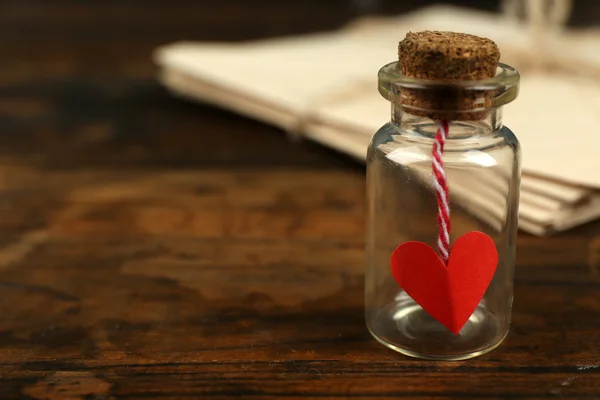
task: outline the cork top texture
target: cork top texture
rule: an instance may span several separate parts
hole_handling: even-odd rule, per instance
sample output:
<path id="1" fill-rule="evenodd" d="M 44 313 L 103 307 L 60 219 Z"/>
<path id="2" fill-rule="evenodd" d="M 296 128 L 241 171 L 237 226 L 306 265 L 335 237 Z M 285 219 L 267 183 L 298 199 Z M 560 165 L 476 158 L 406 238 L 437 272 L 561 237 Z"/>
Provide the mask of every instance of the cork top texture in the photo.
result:
<path id="1" fill-rule="evenodd" d="M 468 34 L 448 32 L 425 31 L 415 33 L 409 32 L 399 44 L 399 59 L 401 63 L 403 74 L 420 79 L 432 79 L 445 81 L 460 80 L 474 80 L 494 77 L 500 56 L 500 52 L 497 46 L 492 40 Z"/>
<path id="2" fill-rule="evenodd" d="M 462 33 L 431 31 L 415 32 L 409 32 L 399 44 L 398 53 L 402 73 L 407 76 L 419 79 L 440 81 L 446 83 L 477 80 L 495 77 L 500 55 L 498 47 L 492 40 L 468 34 Z M 489 108 L 492 103 L 492 93 L 466 93 L 458 90 L 450 96 L 447 90 L 436 94 L 434 91 L 403 89 L 401 95 L 401 103 L 407 111 L 417 115 L 425 116 L 436 119 L 449 116 L 439 112 L 444 110 L 460 112 L 474 109 Z M 481 111 L 470 115 L 458 115 L 463 119 L 478 119 L 482 117 Z"/>

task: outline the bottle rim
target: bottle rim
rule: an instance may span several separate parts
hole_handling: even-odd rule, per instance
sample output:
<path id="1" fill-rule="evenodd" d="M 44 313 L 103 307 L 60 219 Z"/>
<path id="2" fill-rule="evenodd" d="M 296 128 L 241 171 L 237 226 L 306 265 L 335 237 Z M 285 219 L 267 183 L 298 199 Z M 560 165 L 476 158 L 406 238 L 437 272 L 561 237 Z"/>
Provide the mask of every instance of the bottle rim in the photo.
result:
<path id="1" fill-rule="evenodd" d="M 414 93 L 420 93 L 431 96 L 436 92 L 442 93 L 459 92 L 465 95 L 486 95 L 492 98 L 491 107 L 496 108 L 512 102 L 518 96 L 520 75 L 516 69 L 504 63 L 499 63 L 495 77 L 478 80 L 443 82 L 444 81 L 413 78 L 402 73 L 400 61 L 396 61 L 385 65 L 378 71 L 378 89 L 381 95 L 389 101 L 397 102 L 399 98 L 402 104 L 401 92 L 408 90 Z"/>

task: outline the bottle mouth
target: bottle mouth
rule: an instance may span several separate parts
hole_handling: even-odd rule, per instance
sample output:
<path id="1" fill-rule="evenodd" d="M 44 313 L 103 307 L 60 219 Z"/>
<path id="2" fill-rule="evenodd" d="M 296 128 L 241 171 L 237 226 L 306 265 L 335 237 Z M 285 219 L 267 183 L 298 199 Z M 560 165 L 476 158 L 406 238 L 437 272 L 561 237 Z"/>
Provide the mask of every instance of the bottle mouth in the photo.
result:
<path id="1" fill-rule="evenodd" d="M 396 61 L 388 64 L 381 68 L 378 73 L 379 83 L 378 88 L 381 95 L 389 101 L 399 105 L 408 112 L 436 119 L 443 119 L 449 117 L 449 119 L 481 119 L 481 114 L 495 108 L 500 107 L 513 101 L 518 95 L 520 75 L 515 68 L 499 62 L 495 76 L 487 79 L 464 81 L 453 81 L 449 82 L 414 78 L 403 74 L 400 66 L 400 62 Z"/>

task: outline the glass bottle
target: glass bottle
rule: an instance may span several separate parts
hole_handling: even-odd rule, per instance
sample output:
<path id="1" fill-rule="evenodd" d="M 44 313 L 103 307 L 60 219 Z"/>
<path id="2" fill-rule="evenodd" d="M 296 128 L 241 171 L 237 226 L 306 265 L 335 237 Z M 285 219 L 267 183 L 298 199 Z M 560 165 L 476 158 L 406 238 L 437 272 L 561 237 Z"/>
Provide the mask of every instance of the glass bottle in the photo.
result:
<path id="1" fill-rule="evenodd" d="M 445 360 L 463 360 L 487 353 L 497 347 L 508 334 L 511 318 L 520 177 L 520 146 L 513 133 L 502 124 L 502 106 L 516 98 L 520 74 L 508 65 L 499 64 L 495 77 L 478 81 L 465 81 L 454 83 L 414 79 L 402 74 L 398 62 L 385 65 L 379 72 L 379 91 L 392 105 L 392 118 L 372 137 L 367 156 L 367 254 L 365 300 L 367 326 L 372 335 L 382 344 L 403 354 L 419 358 Z M 457 335 L 452 333 L 421 308 L 395 281 L 390 270 L 390 255 L 399 244 L 408 241 L 421 241 L 435 248 L 438 230 L 436 222 L 437 206 L 432 177 L 432 148 L 438 124 L 431 119 L 415 115 L 402 101 L 407 90 L 425 96 L 466 96 L 489 95 L 489 107 L 467 110 L 446 110 L 452 117 L 449 123 L 449 134 L 445 144 L 443 159 L 449 187 L 452 229 L 450 243 L 469 231 L 481 231 L 492 238 L 498 253 L 498 264 L 493 278 L 475 311 Z M 478 113 L 477 119 L 467 113 Z"/>

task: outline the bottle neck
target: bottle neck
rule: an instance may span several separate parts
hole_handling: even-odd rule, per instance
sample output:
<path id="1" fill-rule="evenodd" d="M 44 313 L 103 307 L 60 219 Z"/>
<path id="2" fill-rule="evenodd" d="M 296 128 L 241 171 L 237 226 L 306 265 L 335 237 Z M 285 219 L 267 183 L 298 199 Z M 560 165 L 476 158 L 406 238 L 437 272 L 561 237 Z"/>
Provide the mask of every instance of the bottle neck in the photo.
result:
<path id="1" fill-rule="evenodd" d="M 450 121 L 449 139 L 463 139 L 486 136 L 491 136 L 502 127 L 502 108 L 500 107 L 487 111 L 483 118 L 474 121 L 468 120 L 456 120 Z M 398 105 L 392 102 L 392 108 L 391 123 L 400 132 L 404 134 L 415 134 L 419 136 L 434 138 L 437 130 L 437 126 L 435 122 L 428 118 L 422 117 L 407 113 Z"/>

